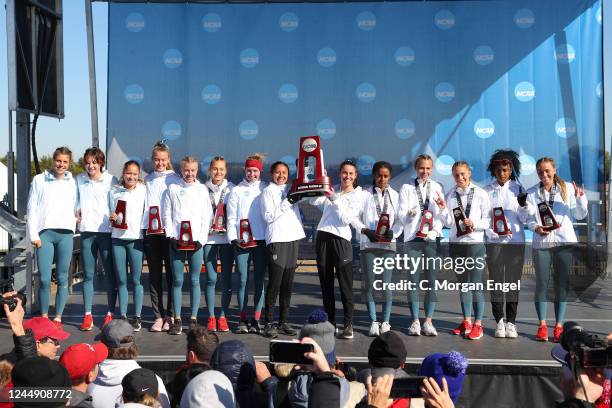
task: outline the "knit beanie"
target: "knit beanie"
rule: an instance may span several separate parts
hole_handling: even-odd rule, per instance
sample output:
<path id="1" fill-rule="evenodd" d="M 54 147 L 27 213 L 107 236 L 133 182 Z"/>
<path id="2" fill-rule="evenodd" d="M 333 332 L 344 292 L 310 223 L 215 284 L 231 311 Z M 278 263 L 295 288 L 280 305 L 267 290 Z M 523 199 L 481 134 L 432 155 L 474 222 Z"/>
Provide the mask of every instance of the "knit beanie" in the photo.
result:
<path id="1" fill-rule="evenodd" d="M 335 327 L 329 322 L 327 313 L 322 310 L 318 309 L 315 310 L 308 316 L 307 323 L 301 328 L 299 336 L 300 340 L 305 337 L 310 337 L 320 346 L 329 364 L 335 364 L 336 359 L 335 342 Z"/>
<path id="2" fill-rule="evenodd" d="M 438 353 L 427 356 L 423 361 L 418 371 L 418 375 L 430 377 L 434 378 L 442 389 L 442 377 L 446 378 L 450 396 L 455 403 L 461 394 L 462 386 L 468 365 L 468 360 L 464 355 L 456 351 L 452 351 L 447 354 Z"/>

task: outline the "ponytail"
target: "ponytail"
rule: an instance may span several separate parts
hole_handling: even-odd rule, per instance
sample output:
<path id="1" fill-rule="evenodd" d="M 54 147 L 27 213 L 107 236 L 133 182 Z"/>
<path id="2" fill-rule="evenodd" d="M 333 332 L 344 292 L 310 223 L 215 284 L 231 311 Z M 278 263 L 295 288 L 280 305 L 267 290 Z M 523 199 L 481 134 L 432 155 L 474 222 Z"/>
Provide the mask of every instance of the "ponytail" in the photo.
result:
<path id="1" fill-rule="evenodd" d="M 553 179 L 556 184 L 559 184 L 561 191 L 561 195 L 564 202 L 566 202 L 567 198 L 567 189 L 565 181 L 562 179 L 556 174 L 555 174 Z"/>

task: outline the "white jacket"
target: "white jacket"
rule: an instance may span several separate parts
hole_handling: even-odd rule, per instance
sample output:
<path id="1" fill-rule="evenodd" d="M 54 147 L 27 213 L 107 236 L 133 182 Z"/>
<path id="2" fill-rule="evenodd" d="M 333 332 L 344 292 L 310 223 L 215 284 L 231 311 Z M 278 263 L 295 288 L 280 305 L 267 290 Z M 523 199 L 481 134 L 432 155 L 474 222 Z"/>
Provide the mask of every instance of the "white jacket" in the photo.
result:
<path id="1" fill-rule="evenodd" d="M 338 193 L 336 198 L 333 202 L 325 196 L 316 197 L 309 200 L 310 204 L 322 208 L 323 213 L 317 227 L 317 231 L 322 231 L 330 233 L 351 242 L 352 233 L 349 225 L 353 223 L 358 216 L 362 207 L 363 191 L 359 185 L 354 190 L 348 193 Z M 334 191 L 340 191 L 340 186 L 334 186 Z"/>
<path id="2" fill-rule="evenodd" d="M 224 179 L 219 186 L 214 185 L 209 179 L 205 184 L 209 192 L 209 199 L 212 191 L 212 194 L 215 202 L 211 202 L 211 209 L 216 206 L 219 200 L 224 189 L 227 189 L 224 198 L 224 202 L 226 206 L 225 210 L 226 224 L 227 228 L 227 205 L 229 198 L 231 192 L 234 187 L 234 184 Z M 229 243 L 227 236 L 227 232 L 223 234 L 209 234 L 207 244 L 225 244 Z M 211 215 L 211 220 L 210 225 L 212 226 L 215 217 Z"/>
<path id="3" fill-rule="evenodd" d="M 480 243 L 484 242 L 484 231 L 490 227 L 490 213 L 491 209 L 488 194 L 481 188 L 472 183 L 464 189 L 455 186 L 447 193 L 446 200 L 446 207 L 442 212 L 442 216 L 445 221 L 446 227 L 450 228 L 450 234 L 449 238 L 450 242 L 461 242 L 466 243 L 473 242 Z M 456 190 L 458 192 L 465 211 L 466 209 L 469 192 L 473 187 L 474 191 L 469 217 L 466 213 L 466 215 L 473 223 L 473 231 L 458 238 L 455 220 L 453 214 L 453 209 L 459 206 L 455 194 Z"/>
<path id="4" fill-rule="evenodd" d="M 563 201 L 560 188 L 557 184 L 553 205 L 551 209 L 558 224 L 560 224 L 560 228 L 552 231 L 546 236 L 542 236 L 535 232 L 536 227 L 543 225 L 536 205 L 545 200 L 548 203 L 550 196 L 549 192 L 544 191 L 544 198 L 540 194 L 540 187 L 539 183 L 528 189 L 528 202 L 530 215 L 528 221 L 528 228 L 534 232 L 533 237 L 532 247 L 538 249 L 554 246 L 555 244 L 572 243 L 577 243 L 577 237 L 574 230 L 572 217 L 578 220 L 584 219 L 588 214 L 588 202 L 585 194 L 576 199 L 574 189 L 572 184 L 566 182 L 567 196 L 566 201 Z"/>
<path id="5" fill-rule="evenodd" d="M 80 210 L 80 216 L 79 231 L 84 232 L 97 232 L 110 233 L 111 231 L 107 201 L 109 192 L 114 185 L 118 183 L 117 179 L 107 171 L 104 171 L 99 180 L 95 181 L 90 178 L 86 171 L 76 177 L 78 196 L 78 210 Z"/>
<path id="6" fill-rule="evenodd" d="M 301 217 L 297 203 L 291 204 L 287 198 L 287 185 L 278 185 L 271 182 L 263 191 L 261 197 L 261 204 L 262 216 L 267 224 L 265 237 L 267 245 L 277 242 L 291 242 L 305 238 Z"/>
<path id="7" fill-rule="evenodd" d="M 239 223 L 240 219 L 248 219 L 254 240 L 265 240 L 266 223 L 263 218 L 261 208 L 261 193 L 266 186 L 265 182 L 259 180 L 249 183 L 244 179 L 239 185 L 234 187 L 227 203 L 227 227 L 228 231 L 227 235 L 230 242 L 237 239 L 239 235 Z"/>
<path id="8" fill-rule="evenodd" d="M 510 180 L 502 186 L 495 180 L 483 188 L 489 196 L 490 201 L 491 211 L 498 206 L 503 208 L 506 221 L 512 233 L 512 236 L 497 236 L 492 229 L 493 225 L 493 213 L 490 214 L 491 224 L 485 232 L 487 241 L 491 243 L 505 243 L 509 242 L 516 243 L 525 242 L 524 228 L 529 212 L 527 208 L 523 208 L 518 204 L 517 197 L 521 191 L 521 187 L 516 181 Z"/>
<path id="9" fill-rule="evenodd" d="M 404 184 L 401 188 L 399 194 L 399 200 L 398 221 L 403 228 L 404 235 L 403 238 L 404 242 L 408 242 L 414 240 L 418 231 L 421 221 L 421 214 L 416 187 L 412 184 Z M 424 183 L 419 183 L 417 187 L 421 190 L 421 195 L 424 205 L 427 199 L 427 187 L 429 182 L 429 203 L 426 209 L 432 212 L 434 217 L 433 224 L 433 228 L 437 233 L 438 236 L 442 236 L 443 220 L 441 211 L 435 201 L 438 196 L 444 197 L 443 187 L 440 184 L 431 179 Z"/>
<path id="10" fill-rule="evenodd" d="M 362 206 L 360 216 L 356 217 L 352 224 L 356 231 L 357 236 L 361 244 L 366 244 L 370 243 L 369 238 L 361 233 L 362 228 L 370 229 L 375 231 L 379 221 L 376 204 L 374 198 L 374 193 L 378 198 L 381 211 L 384 211 L 384 200 L 380 188 L 375 187 L 367 190 L 362 190 Z M 391 229 L 393 233 L 393 242 L 402 234 L 401 226 L 398 221 L 397 213 L 399 205 L 399 194 L 389 186 L 385 195 L 388 201 L 387 208 Z"/>
<path id="11" fill-rule="evenodd" d="M 41 240 L 39 234 L 42 230 L 49 229 L 61 229 L 75 231 L 76 223 L 77 195 L 77 185 L 71 173 L 67 171 L 62 179 L 56 179 L 54 173 L 46 170 L 42 173 L 35 176 L 31 184 L 27 206 L 27 231 L 31 241 Z"/>
<path id="12" fill-rule="evenodd" d="M 150 206 L 159 206 L 160 214 L 163 214 L 164 209 L 163 206 L 163 196 L 169 185 L 176 184 L 180 182 L 182 178 L 172 170 L 168 170 L 164 172 L 158 172 L 154 171 L 145 177 L 146 192 L 145 215 L 143 219 L 142 229 L 148 229 L 149 212 Z M 164 220 L 161 218 L 161 227 L 164 228 Z"/>
<path id="13" fill-rule="evenodd" d="M 112 228 L 111 238 L 116 238 L 130 240 L 143 238 L 141 226 L 144 213 L 145 205 L 146 187 L 139 182 L 131 191 L 119 184 L 115 185 L 109 192 L 109 213 L 115 212 L 118 200 L 126 201 L 126 218 L 128 229 L 124 230 L 116 228 Z"/>
<path id="14" fill-rule="evenodd" d="M 198 181 L 188 184 L 181 179 L 180 183 L 170 185 L 164 197 L 163 212 L 164 223 L 166 227 L 165 231 L 168 238 L 173 238 L 178 239 L 180 236 L 181 221 L 190 221 L 193 241 L 197 241 L 204 246 L 208 239 L 208 234 L 212 212 L 208 191 L 205 186 Z"/>

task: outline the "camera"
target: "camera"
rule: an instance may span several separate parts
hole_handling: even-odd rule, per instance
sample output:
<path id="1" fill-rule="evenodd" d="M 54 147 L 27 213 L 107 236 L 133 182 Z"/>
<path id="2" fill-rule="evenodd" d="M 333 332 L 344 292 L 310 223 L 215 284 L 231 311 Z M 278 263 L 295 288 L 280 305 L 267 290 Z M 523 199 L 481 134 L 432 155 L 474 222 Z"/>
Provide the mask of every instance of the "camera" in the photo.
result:
<path id="1" fill-rule="evenodd" d="M 4 309 L 2 305 L 7 304 L 10 312 L 14 311 L 18 303 L 18 299 L 21 299 L 22 306 L 25 307 L 26 301 L 26 295 L 20 292 L 10 297 L 6 298 L 0 297 L 0 318 L 6 317 Z"/>
<path id="2" fill-rule="evenodd" d="M 576 360 L 578 367 L 585 368 L 612 368 L 612 344 L 606 339 L 596 335 L 588 333 L 577 322 L 566 322 L 563 327 L 563 333 L 560 342 L 563 348 L 571 354 L 576 356 Z"/>

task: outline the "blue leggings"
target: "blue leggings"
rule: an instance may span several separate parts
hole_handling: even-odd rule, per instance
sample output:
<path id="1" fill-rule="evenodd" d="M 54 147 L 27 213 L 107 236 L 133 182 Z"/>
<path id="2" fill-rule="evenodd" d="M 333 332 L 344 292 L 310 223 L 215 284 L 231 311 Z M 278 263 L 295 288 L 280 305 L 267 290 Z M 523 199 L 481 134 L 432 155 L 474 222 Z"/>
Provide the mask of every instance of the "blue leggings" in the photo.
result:
<path id="1" fill-rule="evenodd" d="M 255 306 L 254 315 L 255 320 L 259 320 L 264 303 L 264 281 L 267 263 L 267 259 L 265 240 L 257 241 L 257 246 L 252 248 L 244 249 L 235 249 L 236 266 L 240 276 L 240 286 L 238 296 L 238 300 L 241 320 L 246 320 L 246 314 L 248 307 L 248 298 L 247 291 L 249 274 L 254 280 L 254 302 Z M 252 262 L 254 266 L 254 277 L 249 272 L 249 262 Z"/>
<path id="2" fill-rule="evenodd" d="M 181 314 L 182 298 L 182 289 L 184 278 L 184 268 L 185 262 L 188 262 L 190 280 L 191 284 L 190 300 L 191 308 L 191 317 L 197 317 L 200 303 L 201 292 L 200 285 L 200 277 L 203 259 L 203 248 L 193 251 L 176 250 L 172 248 L 170 250 L 170 259 L 172 267 L 173 277 L 173 299 L 174 317 L 180 318 Z"/>
<path id="3" fill-rule="evenodd" d="M 459 282 L 464 283 L 483 283 L 483 276 L 485 261 L 485 254 L 486 252 L 484 243 L 471 243 L 467 244 L 451 244 L 449 248 L 450 255 L 455 261 L 455 271 Z M 477 289 L 475 290 L 461 290 L 460 296 L 462 312 L 464 319 L 472 318 L 472 307 L 474 308 L 475 320 L 482 320 L 484 312 L 484 295 L 482 290 Z M 473 258 L 472 268 L 468 270 L 467 268 L 463 267 L 462 273 L 459 273 L 457 259 L 464 258 L 464 263 L 467 258 Z M 475 301 L 473 303 L 473 297 L 472 292 L 474 292 Z"/>
<path id="4" fill-rule="evenodd" d="M 56 315 L 61 316 L 67 300 L 68 294 L 68 272 L 72 256 L 73 246 L 73 238 L 74 234 L 71 230 L 57 229 L 47 229 L 40 232 L 41 247 L 36 250 L 36 257 L 40 278 L 39 298 L 41 313 L 48 314 L 50 299 L 50 286 L 52 271 L 53 260 L 55 259 L 58 285 L 55 302 Z"/>
<path id="5" fill-rule="evenodd" d="M 553 277 L 555 288 L 555 298 L 554 303 L 556 322 L 563 323 L 567 305 L 567 294 L 569 286 L 569 271 L 573 262 L 573 247 L 565 245 L 546 249 L 533 249 L 533 263 L 535 268 L 536 278 L 536 287 L 534 296 L 536 310 L 539 320 L 546 320 L 547 314 L 547 291 L 550 279 L 551 263 L 553 268 Z"/>
<path id="6" fill-rule="evenodd" d="M 435 262 L 434 261 L 430 268 L 422 266 L 415 271 L 410 270 L 410 280 L 415 283 L 417 289 L 409 291 L 410 303 L 410 309 L 413 320 L 419 320 L 419 292 L 421 277 L 424 270 L 428 284 L 429 290 L 425 290 L 424 304 L 425 314 L 426 318 L 432 318 L 437 302 L 436 290 L 435 285 L 437 273 Z M 422 262 L 426 262 L 427 257 L 433 259 L 437 256 L 437 250 L 438 242 L 433 242 L 420 240 L 418 241 L 414 240 L 403 244 L 406 248 L 405 253 L 411 258 L 422 259 Z"/>
<path id="7" fill-rule="evenodd" d="M 376 305 L 373 294 L 376 289 L 373 286 L 375 280 L 381 280 L 385 283 L 391 282 L 394 267 L 390 269 L 384 268 L 381 274 L 374 274 L 374 258 L 380 258 L 385 259 L 390 258 L 394 258 L 395 253 L 390 251 L 371 250 L 362 250 L 360 254 L 361 267 L 362 273 L 366 281 L 366 300 L 369 316 L 372 322 L 377 321 L 376 316 Z M 383 316 L 383 322 L 389 322 L 391 316 L 392 304 L 392 292 L 388 289 L 384 291 Z"/>
<path id="8" fill-rule="evenodd" d="M 91 313 L 92 309 L 93 295 L 94 290 L 93 283 L 96 267 L 96 260 L 99 252 L 106 278 L 106 287 L 108 306 L 108 311 L 112 313 L 114 312 L 117 296 L 117 289 L 115 273 L 113 269 L 111 242 L 111 233 L 85 232 L 81 232 L 81 257 L 84 274 L 83 289 L 83 295 L 85 310 L 86 313 Z"/>
<path id="9" fill-rule="evenodd" d="M 127 267 L 129 263 L 134 289 L 134 304 L 136 317 L 141 315 L 143 300 L 143 287 L 140 280 L 142 270 L 144 246 L 142 239 L 127 240 L 115 238 L 112 238 L 112 250 L 119 295 L 120 312 L 121 316 L 127 316 L 128 300 Z"/>
<path id="10" fill-rule="evenodd" d="M 234 253 L 231 244 L 210 244 L 204 246 L 204 258 L 206 262 L 207 279 L 206 294 L 206 298 L 209 317 L 214 317 L 215 297 L 215 292 L 217 280 L 217 261 L 220 257 L 221 263 L 221 309 L 220 316 L 225 316 L 228 311 L 232 293 L 231 281 L 232 279 L 232 268 L 234 260 Z"/>

